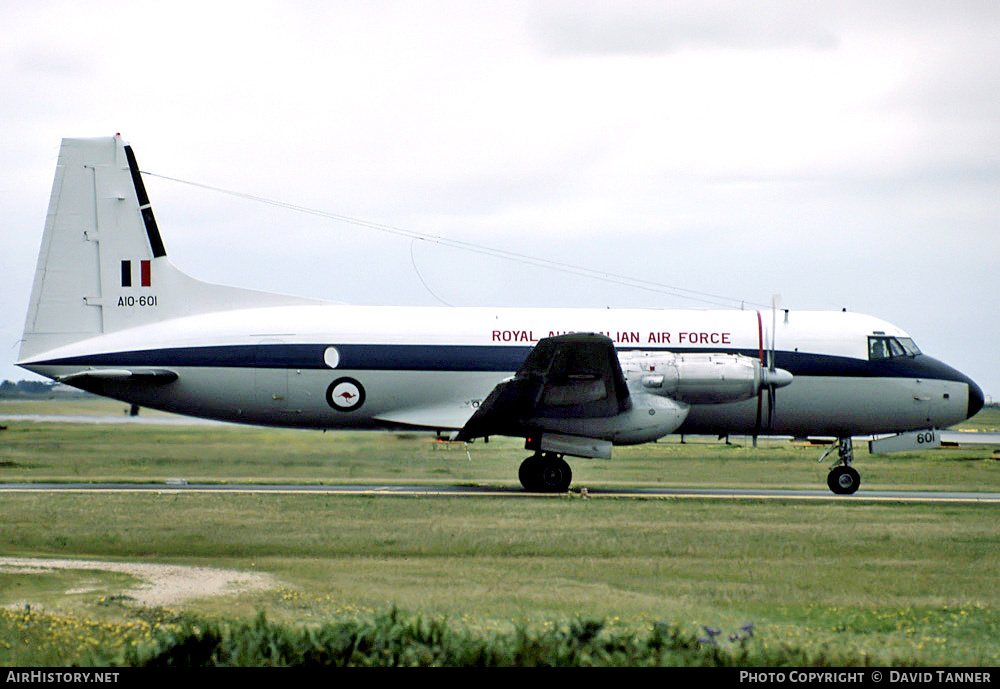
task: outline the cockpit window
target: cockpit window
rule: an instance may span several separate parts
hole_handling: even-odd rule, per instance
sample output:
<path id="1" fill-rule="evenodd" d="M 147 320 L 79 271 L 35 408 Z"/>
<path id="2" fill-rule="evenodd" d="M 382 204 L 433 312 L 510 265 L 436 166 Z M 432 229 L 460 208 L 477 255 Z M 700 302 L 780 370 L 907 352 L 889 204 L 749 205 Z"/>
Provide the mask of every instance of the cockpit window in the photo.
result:
<path id="1" fill-rule="evenodd" d="M 900 338 L 884 336 L 869 336 L 868 341 L 869 360 L 879 360 L 890 359 L 907 356 L 913 357 L 921 353 L 911 338 Z"/>
<path id="2" fill-rule="evenodd" d="M 888 352 L 886 344 L 886 338 L 878 337 L 869 337 L 869 360 L 878 360 L 888 358 Z"/>

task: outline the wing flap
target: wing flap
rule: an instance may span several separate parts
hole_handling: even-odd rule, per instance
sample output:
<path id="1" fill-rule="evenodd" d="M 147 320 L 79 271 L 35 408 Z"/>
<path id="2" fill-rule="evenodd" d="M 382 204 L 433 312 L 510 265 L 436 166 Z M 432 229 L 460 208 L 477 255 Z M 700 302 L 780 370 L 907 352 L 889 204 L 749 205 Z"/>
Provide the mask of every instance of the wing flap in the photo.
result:
<path id="1" fill-rule="evenodd" d="M 392 424 L 397 424 L 435 430 L 455 430 L 463 428 L 475 411 L 469 403 L 455 403 L 455 404 L 399 409 L 377 415 L 375 418 L 380 421 Z"/>
<path id="2" fill-rule="evenodd" d="M 544 425 L 544 419 L 598 418 L 614 417 L 631 407 L 628 389 L 611 338 L 595 334 L 570 334 L 541 339 L 513 377 L 497 385 L 459 432 L 458 439 L 464 440 L 491 435 L 523 436 Z"/>

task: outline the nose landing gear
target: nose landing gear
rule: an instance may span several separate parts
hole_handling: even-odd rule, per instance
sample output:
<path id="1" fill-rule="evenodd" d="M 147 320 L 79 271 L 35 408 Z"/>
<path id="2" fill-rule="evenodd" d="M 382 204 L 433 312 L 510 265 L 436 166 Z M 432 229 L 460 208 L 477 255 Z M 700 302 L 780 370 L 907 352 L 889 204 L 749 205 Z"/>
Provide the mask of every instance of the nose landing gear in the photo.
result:
<path id="1" fill-rule="evenodd" d="M 559 493 L 568 491 L 572 478 L 571 469 L 561 456 L 553 453 L 536 453 L 523 461 L 519 469 L 519 479 L 526 491 L 534 492 Z"/>
<path id="2" fill-rule="evenodd" d="M 828 473 L 827 483 L 830 489 L 837 494 L 853 494 L 858 488 L 860 484 L 860 478 L 859 474 L 853 467 L 847 466 L 837 466 Z"/>
<path id="3" fill-rule="evenodd" d="M 860 474 L 850 465 L 853 461 L 853 443 L 850 437 L 839 438 L 837 443 L 830 448 L 818 461 L 823 461 L 835 446 L 838 450 L 839 459 L 831 468 L 827 478 L 828 486 L 833 493 L 840 495 L 847 495 L 855 493 L 860 485 Z"/>

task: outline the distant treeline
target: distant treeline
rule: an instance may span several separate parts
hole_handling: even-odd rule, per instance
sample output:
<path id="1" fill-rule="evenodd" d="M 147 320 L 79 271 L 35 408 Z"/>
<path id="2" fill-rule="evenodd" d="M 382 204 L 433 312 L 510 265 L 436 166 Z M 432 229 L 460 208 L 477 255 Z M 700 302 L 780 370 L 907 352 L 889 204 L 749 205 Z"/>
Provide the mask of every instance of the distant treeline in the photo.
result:
<path id="1" fill-rule="evenodd" d="M 91 394 L 50 381 L 38 381 L 22 380 L 18 381 L 4 380 L 0 385 L 0 398 L 25 397 L 86 396 Z"/>

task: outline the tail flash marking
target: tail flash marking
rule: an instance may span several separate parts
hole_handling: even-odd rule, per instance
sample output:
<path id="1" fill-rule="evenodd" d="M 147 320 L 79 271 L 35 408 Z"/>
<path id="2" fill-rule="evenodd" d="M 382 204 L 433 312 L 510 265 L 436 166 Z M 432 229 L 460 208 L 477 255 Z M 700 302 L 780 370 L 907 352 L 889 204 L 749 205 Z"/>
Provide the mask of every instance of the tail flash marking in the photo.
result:
<path id="1" fill-rule="evenodd" d="M 132 260 L 121 260 L 121 287 L 133 287 L 132 270 Z M 151 287 L 151 260 L 140 260 L 140 287 Z"/>
<path id="2" fill-rule="evenodd" d="M 166 256 L 166 252 L 155 219 L 141 176 L 135 157 L 130 146 L 125 144 L 124 149 L 137 196 L 139 207 L 154 258 Z"/>

